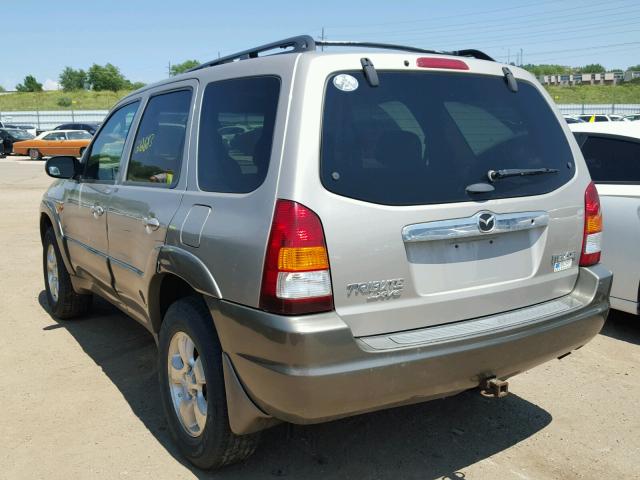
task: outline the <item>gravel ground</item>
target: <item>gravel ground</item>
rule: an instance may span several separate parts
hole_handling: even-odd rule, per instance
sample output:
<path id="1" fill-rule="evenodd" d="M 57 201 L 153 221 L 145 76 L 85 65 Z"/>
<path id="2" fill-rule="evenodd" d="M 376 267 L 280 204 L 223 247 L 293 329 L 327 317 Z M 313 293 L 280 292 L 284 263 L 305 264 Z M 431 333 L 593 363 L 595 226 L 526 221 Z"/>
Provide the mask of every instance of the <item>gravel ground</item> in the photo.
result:
<path id="1" fill-rule="evenodd" d="M 49 183 L 41 162 L 25 161 L 12 157 L 0 161 L 0 305 L 3 316 L 0 326 L 0 478 L 57 479 L 88 478 L 214 478 L 223 479 L 290 478 L 319 479 L 338 478 L 361 479 L 457 479 L 638 478 L 640 468 L 640 416 L 637 405 L 640 394 L 640 319 L 613 312 L 603 331 L 590 344 L 561 361 L 554 361 L 510 380 L 511 395 L 501 400 L 488 400 L 475 393 L 308 427 L 280 425 L 264 433 L 262 447 L 247 463 L 212 474 L 196 470 L 185 463 L 171 443 L 158 400 L 154 342 L 145 330 L 104 302 L 97 302 L 92 314 L 79 321 L 57 322 L 46 312 L 37 217 L 40 196 Z"/>

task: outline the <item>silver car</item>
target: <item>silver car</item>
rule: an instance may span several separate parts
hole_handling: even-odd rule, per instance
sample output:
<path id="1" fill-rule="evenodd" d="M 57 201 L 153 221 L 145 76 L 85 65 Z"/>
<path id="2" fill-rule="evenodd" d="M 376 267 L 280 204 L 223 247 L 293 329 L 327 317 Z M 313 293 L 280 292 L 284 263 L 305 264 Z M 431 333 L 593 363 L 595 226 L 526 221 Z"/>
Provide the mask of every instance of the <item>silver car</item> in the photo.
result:
<path id="1" fill-rule="evenodd" d="M 50 310 L 59 318 L 80 317 L 89 307 L 92 295 L 102 296 L 145 326 L 157 340 L 161 397 L 172 435 L 185 456 L 198 467 L 214 468 L 246 458 L 256 447 L 260 431 L 279 422 L 309 424 L 451 395 L 478 387 L 485 396 L 502 397 L 508 393 L 507 378 L 583 346 L 600 331 L 607 315 L 611 273 L 599 264 L 601 231 L 599 200 L 576 141 L 541 85 L 524 69 L 500 64 L 478 50 L 437 52 L 401 46 L 316 41 L 303 35 L 205 63 L 189 72 L 132 93 L 113 108 L 80 161 L 69 157 L 51 158 L 44 168 L 56 180 L 44 195 L 40 212 L 45 286 Z M 334 50 L 320 53 L 319 44 Z"/>
<path id="2" fill-rule="evenodd" d="M 606 233 L 603 238 L 602 263 L 615 273 L 610 300 L 612 308 L 636 315 L 640 315 L 640 238 L 640 123 L 614 123 L 571 125 L 572 129 L 582 150 L 585 159 L 600 196 L 604 213 L 604 226 Z"/>

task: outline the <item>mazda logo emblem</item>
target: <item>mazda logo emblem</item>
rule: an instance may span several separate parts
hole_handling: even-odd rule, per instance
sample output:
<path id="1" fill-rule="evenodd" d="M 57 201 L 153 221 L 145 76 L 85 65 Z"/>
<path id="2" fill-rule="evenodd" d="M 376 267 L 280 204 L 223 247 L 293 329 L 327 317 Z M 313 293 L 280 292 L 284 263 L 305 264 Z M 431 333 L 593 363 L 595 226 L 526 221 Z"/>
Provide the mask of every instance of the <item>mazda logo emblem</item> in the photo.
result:
<path id="1" fill-rule="evenodd" d="M 481 213 L 478 218 L 478 228 L 481 232 L 486 233 L 490 232 L 494 229 L 495 225 L 495 215 L 491 213 Z"/>

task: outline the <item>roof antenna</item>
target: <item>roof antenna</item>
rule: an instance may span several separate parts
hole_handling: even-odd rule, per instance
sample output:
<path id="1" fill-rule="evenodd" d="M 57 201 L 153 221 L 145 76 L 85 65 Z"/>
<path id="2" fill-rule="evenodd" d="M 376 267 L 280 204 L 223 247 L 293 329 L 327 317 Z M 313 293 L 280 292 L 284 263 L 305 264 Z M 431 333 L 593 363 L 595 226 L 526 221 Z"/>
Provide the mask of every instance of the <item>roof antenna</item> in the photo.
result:
<path id="1" fill-rule="evenodd" d="M 364 71 L 364 74 L 368 82 L 371 87 L 375 87 L 379 86 L 379 80 L 377 72 L 373 64 L 369 58 L 361 58 L 361 64 Z"/>

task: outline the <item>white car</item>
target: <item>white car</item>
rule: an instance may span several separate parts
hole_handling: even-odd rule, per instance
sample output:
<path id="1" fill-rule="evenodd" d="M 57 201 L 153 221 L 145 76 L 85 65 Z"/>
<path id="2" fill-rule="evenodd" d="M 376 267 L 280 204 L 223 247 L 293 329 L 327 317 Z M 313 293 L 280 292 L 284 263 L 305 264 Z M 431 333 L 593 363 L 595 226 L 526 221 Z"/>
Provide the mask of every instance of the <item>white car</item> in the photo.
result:
<path id="1" fill-rule="evenodd" d="M 614 122 L 629 121 L 624 116 L 615 114 L 581 114 L 576 116 L 588 123 Z"/>
<path id="2" fill-rule="evenodd" d="M 603 213 L 604 230 L 602 252 L 602 263 L 613 271 L 614 275 L 610 301 L 612 308 L 637 315 L 640 315 L 640 122 L 608 123 L 575 123 L 570 126 L 582 150 L 585 159 L 600 196 Z"/>

